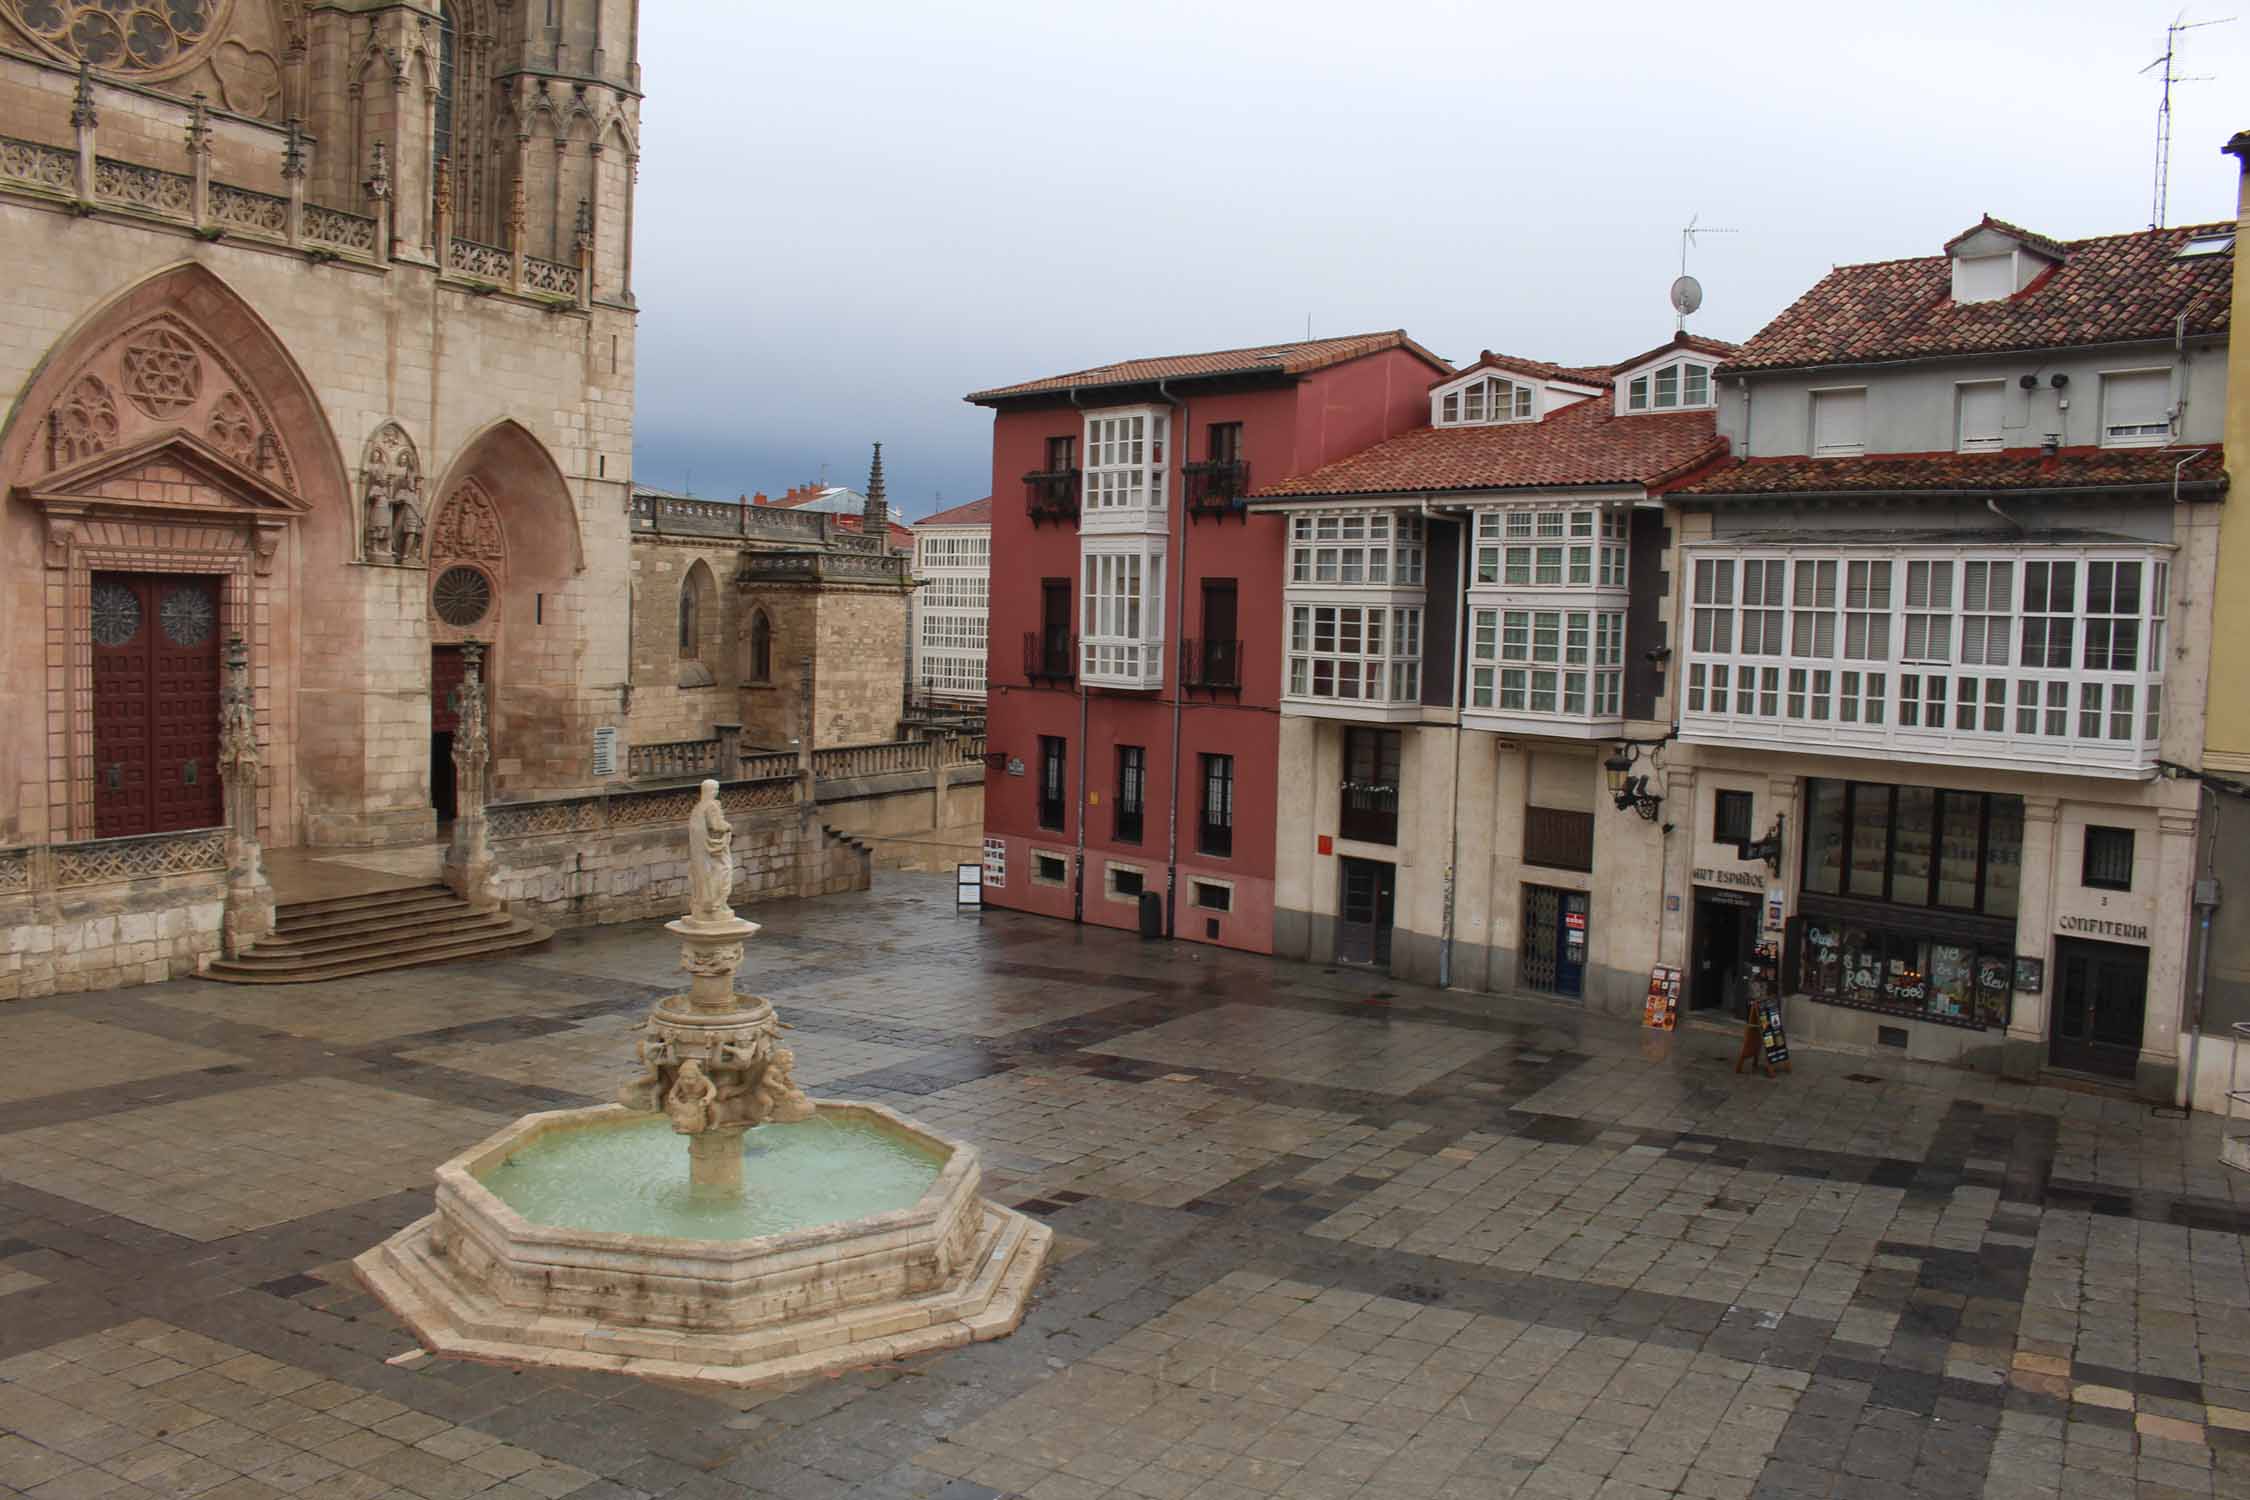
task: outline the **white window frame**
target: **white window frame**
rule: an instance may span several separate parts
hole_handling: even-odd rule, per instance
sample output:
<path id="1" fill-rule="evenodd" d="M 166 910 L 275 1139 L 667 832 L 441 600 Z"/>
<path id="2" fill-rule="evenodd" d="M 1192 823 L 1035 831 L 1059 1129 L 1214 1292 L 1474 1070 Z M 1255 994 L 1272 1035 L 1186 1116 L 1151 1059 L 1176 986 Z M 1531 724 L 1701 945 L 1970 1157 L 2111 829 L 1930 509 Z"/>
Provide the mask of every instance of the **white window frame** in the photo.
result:
<path id="1" fill-rule="evenodd" d="M 1955 399 L 1956 451 L 1964 453 L 2001 451 L 2005 445 L 2004 423 L 2007 383 L 2003 380 L 1956 381 Z M 1969 412 L 1972 395 L 1991 394 L 1994 415 L 1988 432 L 1971 432 Z"/>
<path id="2" fill-rule="evenodd" d="M 1950 296 L 1955 303 L 1973 304 L 2006 299 L 2020 289 L 2020 269 L 2017 250 L 2012 249 L 1994 254 L 1952 256 Z M 1994 262 L 2004 263 L 2003 288 L 1995 293 L 1973 296 L 1963 296 L 1964 267 L 1972 263 L 1984 264 Z"/>
<path id="3" fill-rule="evenodd" d="M 1086 685 L 1132 689 L 1162 688 L 1165 672 L 1165 538 L 1128 536 L 1083 539 L 1079 577 L 1080 671 Z"/>
<path id="4" fill-rule="evenodd" d="M 1292 587 L 1335 588 L 1365 587 L 1418 589 L 1423 585 L 1426 562 L 1426 537 L 1421 516 L 1414 512 L 1331 510 L 1290 515 L 1287 583 Z"/>
<path id="5" fill-rule="evenodd" d="M 1475 509 L 1469 530 L 1471 588 L 1586 590 L 1591 589 L 1623 590 L 1628 586 L 1631 504 L 1603 501 L 1574 504 L 1555 502 Z"/>
<path id="6" fill-rule="evenodd" d="M 1863 385 L 1821 388 L 1808 392 L 1807 452 L 1813 457 L 1862 457 L 1867 450 L 1869 388 Z M 1850 396 L 1858 397 L 1860 414 L 1858 441 L 1851 443 L 1823 443 L 1821 435 L 1821 411 L 1824 398 L 1834 401 Z"/>
<path id="7" fill-rule="evenodd" d="M 1656 411 L 1709 410 L 1718 404 L 1714 361 L 1681 358 L 1631 371 L 1619 380 L 1617 390 L 1618 411 L 1622 415 L 1643 414 Z M 1690 391 L 1700 378 L 1702 399 L 1690 399 Z"/>
<path id="8" fill-rule="evenodd" d="M 2098 407 L 2100 446 L 2105 448 L 2160 447 L 2172 441 L 2172 369 L 2165 366 L 2099 372 L 2100 385 Z M 2133 379 L 2146 381 L 2152 377 L 2160 378 L 2164 387 L 2162 406 L 2164 421 L 2113 425 L 2111 418 L 2111 398 L 2114 381 Z M 2119 435 L 2112 426 L 2124 426 L 2132 429 Z"/>
<path id="9" fill-rule="evenodd" d="M 1683 737 L 1690 742 L 1833 750 L 1915 761 L 2114 776 L 2153 775 L 2161 747 L 2172 548 L 2163 544 L 1945 548 L 1743 547 L 1711 542 L 1684 548 L 1686 630 L 1677 711 Z M 1780 654 L 1762 649 L 1771 643 L 1743 592 L 1746 566 L 1784 563 L 1789 630 Z M 2057 584 L 2069 589 L 2058 609 Z"/>
<path id="10" fill-rule="evenodd" d="M 1338 709 L 1401 710 L 1418 717 L 1420 707 L 1424 614 L 1422 602 L 1400 603 L 1381 598 L 1321 599 L 1292 594 L 1286 605 L 1283 626 L 1283 697 L 1290 702 Z"/>
<path id="11" fill-rule="evenodd" d="M 1465 426 L 1492 425 L 1538 420 L 1540 405 L 1539 388 L 1536 384 L 1496 372 L 1446 386 L 1432 393 L 1432 426 Z"/>
<path id="12" fill-rule="evenodd" d="M 1168 518 L 1168 473 L 1171 454 L 1168 407 L 1149 406 L 1108 408 L 1088 412 L 1082 426 L 1080 535 L 1163 532 Z"/>

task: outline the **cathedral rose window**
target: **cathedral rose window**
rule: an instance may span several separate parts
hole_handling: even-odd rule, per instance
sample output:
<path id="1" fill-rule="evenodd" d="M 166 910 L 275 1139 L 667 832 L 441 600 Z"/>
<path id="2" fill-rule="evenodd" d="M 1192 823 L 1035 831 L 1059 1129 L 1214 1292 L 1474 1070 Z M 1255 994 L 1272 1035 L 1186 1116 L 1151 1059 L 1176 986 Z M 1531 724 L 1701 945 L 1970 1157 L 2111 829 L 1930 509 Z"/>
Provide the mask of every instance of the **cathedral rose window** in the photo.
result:
<path id="1" fill-rule="evenodd" d="M 195 60 L 222 31 L 232 0 L 0 0 L 0 5 L 48 50 L 66 59 L 117 72 L 150 74 L 171 72 Z"/>
<path id="2" fill-rule="evenodd" d="M 442 621 L 457 628 L 472 626 L 485 617 L 492 604 L 492 585 L 484 573 L 474 567 L 457 566 L 446 569 L 437 579 L 433 589 L 433 608 Z"/>

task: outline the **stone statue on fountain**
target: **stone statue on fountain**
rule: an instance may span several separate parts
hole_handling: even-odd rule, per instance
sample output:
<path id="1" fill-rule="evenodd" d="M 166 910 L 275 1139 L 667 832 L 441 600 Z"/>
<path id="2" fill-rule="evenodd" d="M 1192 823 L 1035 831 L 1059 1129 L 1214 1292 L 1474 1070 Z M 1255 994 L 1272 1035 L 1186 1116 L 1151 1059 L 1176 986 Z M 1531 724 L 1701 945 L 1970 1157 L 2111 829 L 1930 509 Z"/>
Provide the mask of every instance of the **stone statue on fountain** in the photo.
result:
<path id="1" fill-rule="evenodd" d="M 759 927 L 736 916 L 730 905 L 734 877 L 733 828 L 718 798 L 718 782 L 706 780 L 687 824 L 690 913 L 667 926 L 682 938 L 682 967 L 692 978 L 688 992 L 661 1000 L 648 1018 L 637 1052 L 643 1070 L 620 1090 L 619 1101 L 631 1110 L 667 1115 L 677 1133 L 690 1137 L 691 1181 L 700 1189 L 740 1192 L 743 1130 L 760 1124 L 811 1119 L 815 1108 L 793 1081 L 793 1054 L 777 1042 L 781 1024 L 767 1000 L 738 994 L 734 987 L 745 942 Z"/>

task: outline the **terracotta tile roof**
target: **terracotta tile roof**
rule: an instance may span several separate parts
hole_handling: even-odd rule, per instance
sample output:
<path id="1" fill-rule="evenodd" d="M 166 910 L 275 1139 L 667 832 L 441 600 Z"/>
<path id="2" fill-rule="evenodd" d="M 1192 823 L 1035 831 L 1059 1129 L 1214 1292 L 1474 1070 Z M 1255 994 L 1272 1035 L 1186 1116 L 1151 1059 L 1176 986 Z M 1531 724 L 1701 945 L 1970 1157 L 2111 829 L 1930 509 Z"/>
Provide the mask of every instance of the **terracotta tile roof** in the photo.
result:
<path id="1" fill-rule="evenodd" d="M 1722 367 L 1729 372 L 2170 339 L 2176 317 L 2186 311 L 2189 335 L 2227 332 L 2233 257 L 2221 255 L 2176 259 L 2177 248 L 2196 235 L 2227 232 L 2231 223 L 2167 228 L 2075 241 L 2061 247 L 2064 261 L 2026 288 L 2005 299 L 1963 304 L 1951 300 L 1950 259 L 1944 255 L 1836 268 L 1770 323 Z"/>
<path id="2" fill-rule="evenodd" d="M 1612 371 L 1624 371 L 1674 351 L 1696 352 L 1722 358 L 1736 354 L 1742 346 L 1734 343 L 1687 332 L 1679 332 L 1669 341 L 1610 367 Z"/>
<path id="3" fill-rule="evenodd" d="M 1628 484 L 1657 485 L 1724 457 L 1728 445 L 1715 431 L 1714 413 L 1709 410 L 1618 416 L 1609 397 L 1580 401 L 1537 422 L 1415 429 L 1347 458 L 1260 490 L 1253 499 L 1288 497 Z"/>
<path id="4" fill-rule="evenodd" d="M 1129 360 L 1050 377 L 972 392 L 964 399 L 972 403 L 987 403 L 1016 397 L 1064 393 L 1068 390 L 1155 382 L 1161 379 L 1188 379 L 1235 375 L 1302 375 L 1357 358 L 1394 349 L 1405 349 L 1441 371 L 1451 369 L 1447 362 L 1418 345 L 1401 330 L 1203 353 Z"/>
<path id="5" fill-rule="evenodd" d="M 1947 241 L 1942 248 L 1948 255 L 1960 244 L 1979 232 L 1991 230 L 2014 239 L 2053 258 L 2062 258 L 2068 253 L 2065 243 L 1984 214 L 1979 222 Z"/>
<path id="6" fill-rule="evenodd" d="M 916 527 L 931 526 L 990 526 L 992 513 L 992 499 L 990 496 L 932 514 L 915 523 Z"/>
<path id="7" fill-rule="evenodd" d="M 2171 485 L 2175 468 L 2190 451 L 2176 448 L 2107 449 L 2079 447 L 2064 449 L 2048 460 L 2035 448 L 1992 453 L 1887 454 L 1855 458 L 1769 458 L 1720 467 L 1671 492 L 1680 498 L 1784 495 L 1794 493 L 1879 492 L 1930 492 Z M 2223 458 L 2218 447 L 2199 449 L 2180 472 L 2182 483 L 2224 482 Z"/>
<path id="8" fill-rule="evenodd" d="M 1441 375 L 1431 382 L 1432 387 L 1450 382 L 1478 369 L 1492 369 L 1544 380 L 1561 380 L 1607 388 L 1611 388 L 1610 366 L 1567 366 L 1540 360 L 1515 357 L 1484 349 L 1477 361 L 1457 371 Z"/>

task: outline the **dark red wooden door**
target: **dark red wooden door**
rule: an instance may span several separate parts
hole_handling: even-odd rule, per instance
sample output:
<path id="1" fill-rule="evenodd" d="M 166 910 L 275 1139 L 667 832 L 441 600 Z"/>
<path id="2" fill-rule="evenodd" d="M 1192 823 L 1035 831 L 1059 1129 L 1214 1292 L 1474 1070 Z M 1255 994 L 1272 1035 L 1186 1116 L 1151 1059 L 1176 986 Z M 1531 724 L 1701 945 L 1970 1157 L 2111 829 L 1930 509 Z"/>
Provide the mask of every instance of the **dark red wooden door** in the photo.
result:
<path id="1" fill-rule="evenodd" d="M 92 610 L 96 836 L 119 837 L 217 826 L 223 821 L 223 793 L 217 766 L 220 692 L 219 579 L 209 577 L 97 573 L 92 580 Z"/>

